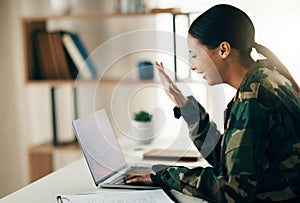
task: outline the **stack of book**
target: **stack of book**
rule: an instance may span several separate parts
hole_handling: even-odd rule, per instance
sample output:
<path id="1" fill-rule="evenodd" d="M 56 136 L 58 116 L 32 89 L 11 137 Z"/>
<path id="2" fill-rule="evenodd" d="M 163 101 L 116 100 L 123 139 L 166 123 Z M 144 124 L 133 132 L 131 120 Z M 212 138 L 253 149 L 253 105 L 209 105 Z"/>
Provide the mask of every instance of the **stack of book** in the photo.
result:
<path id="1" fill-rule="evenodd" d="M 91 59 L 88 57 L 89 55 L 83 43 L 78 34 L 69 32 L 62 31 L 48 32 L 40 31 L 36 33 L 35 32 L 34 41 L 35 56 L 37 67 L 37 74 L 39 79 L 74 79 L 78 76 L 82 79 L 91 79 L 97 77 L 97 70 L 94 65 Z"/>

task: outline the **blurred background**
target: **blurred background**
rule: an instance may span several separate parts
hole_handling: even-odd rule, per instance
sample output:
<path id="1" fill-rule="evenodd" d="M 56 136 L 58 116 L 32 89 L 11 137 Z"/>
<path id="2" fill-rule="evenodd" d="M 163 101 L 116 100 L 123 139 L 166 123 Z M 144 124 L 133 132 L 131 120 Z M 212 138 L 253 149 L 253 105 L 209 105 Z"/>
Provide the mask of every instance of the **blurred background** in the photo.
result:
<path id="1" fill-rule="evenodd" d="M 24 42 L 24 31 L 22 27 L 22 18 L 64 15 L 84 16 L 89 15 L 122 13 L 149 12 L 153 9 L 179 8 L 181 12 L 189 12 L 191 20 L 210 7 L 219 3 L 228 3 L 240 8 L 247 13 L 252 20 L 256 29 L 256 42 L 265 45 L 275 53 L 289 69 L 298 84 L 300 80 L 300 62 L 298 51 L 300 44 L 299 14 L 300 2 L 296 0 L 254 0 L 250 1 L 242 0 L 223 1 L 211 0 L 158 0 L 138 1 L 143 3 L 142 7 L 131 8 L 132 1 L 100 0 L 54 0 L 0 0 L 0 26 L 1 34 L 0 59 L 1 63 L 0 86 L 1 99 L 0 112 L 0 198 L 30 183 L 30 170 L 28 153 L 30 148 L 53 140 L 53 129 L 51 93 L 52 83 L 36 83 L 28 80 L 25 65 L 27 48 Z M 137 62 L 144 60 L 162 60 L 173 75 L 174 60 L 172 53 L 164 53 L 163 49 L 155 53 L 146 50 L 135 53 L 131 53 L 116 60 L 101 74 L 111 82 L 79 85 L 72 82 L 55 84 L 57 104 L 56 113 L 57 130 L 62 140 L 72 140 L 74 136 L 71 124 L 72 119 L 103 107 L 107 109 L 118 136 L 123 136 L 129 129 L 122 129 L 129 121 L 132 113 L 141 109 L 152 111 L 164 119 L 155 121 L 163 124 L 162 131 L 169 131 L 168 135 L 163 133 L 159 136 L 171 136 L 179 131 L 185 135 L 187 130 L 182 128 L 180 121 L 173 119 L 172 112 L 173 105 L 165 95 L 163 89 L 156 86 L 157 74 L 150 84 L 139 83 L 137 69 Z M 122 34 L 134 31 L 151 30 L 172 33 L 173 29 L 171 14 L 160 14 L 158 15 L 142 15 L 126 17 L 108 17 L 100 20 L 76 21 L 53 20 L 47 24 L 49 30 L 65 29 L 74 32 L 79 33 L 88 51 L 95 60 L 100 57 L 101 49 L 96 49 L 116 37 L 122 38 Z M 179 83 L 185 94 L 193 94 L 211 112 L 211 94 L 205 87 L 202 81 L 198 83 Z M 54 156 L 54 171 L 80 156 L 80 153 L 69 154 L 65 157 L 59 153 Z M 176 31 L 181 41 L 185 39 L 188 27 L 188 21 L 185 15 L 176 18 Z M 190 79 L 197 76 L 191 76 L 186 59 L 178 59 L 178 76 L 182 79 Z M 224 104 L 228 102 L 235 92 L 232 88 L 223 84 L 224 98 Z M 128 41 L 114 49 L 121 49 L 137 42 Z M 76 113 L 74 113 L 74 85 L 78 89 L 76 100 Z M 173 47 L 171 38 L 169 42 L 165 42 L 169 47 Z M 221 116 L 225 106 L 221 105 L 219 111 Z M 107 54 L 114 53 L 113 45 Z M 125 82 L 128 78 L 136 82 Z M 159 39 L 160 33 L 156 33 Z"/>

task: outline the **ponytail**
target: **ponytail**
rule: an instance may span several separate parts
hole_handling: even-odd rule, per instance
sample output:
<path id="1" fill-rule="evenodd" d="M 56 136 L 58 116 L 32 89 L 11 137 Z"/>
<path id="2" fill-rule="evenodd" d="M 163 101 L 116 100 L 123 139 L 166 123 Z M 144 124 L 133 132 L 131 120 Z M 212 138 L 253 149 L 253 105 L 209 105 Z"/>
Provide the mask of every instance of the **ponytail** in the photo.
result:
<path id="1" fill-rule="evenodd" d="M 272 64 L 278 68 L 276 70 L 285 77 L 292 82 L 292 85 L 295 89 L 297 93 L 300 93 L 300 90 L 298 85 L 293 78 L 288 70 L 284 65 L 278 58 L 275 54 L 266 47 L 260 44 L 254 43 L 253 42 L 253 46 L 259 54 L 261 54 L 267 58 L 268 59 L 269 59 Z"/>

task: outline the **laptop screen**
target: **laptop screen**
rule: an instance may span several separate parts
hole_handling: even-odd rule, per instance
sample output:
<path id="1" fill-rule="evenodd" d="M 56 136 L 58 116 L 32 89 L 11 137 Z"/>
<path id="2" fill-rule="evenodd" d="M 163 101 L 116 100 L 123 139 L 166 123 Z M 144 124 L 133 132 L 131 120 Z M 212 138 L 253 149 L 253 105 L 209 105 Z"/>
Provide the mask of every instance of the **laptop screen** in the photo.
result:
<path id="1" fill-rule="evenodd" d="M 118 141 L 108 117 L 104 109 L 102 109 L 91 114 L 73 121 L 73 126 L 75 130 L 77 139 L 80 145 L 96 185 L 112 173 L 116 171 L 127 164 L 123 154 L 120 148 Z"/>

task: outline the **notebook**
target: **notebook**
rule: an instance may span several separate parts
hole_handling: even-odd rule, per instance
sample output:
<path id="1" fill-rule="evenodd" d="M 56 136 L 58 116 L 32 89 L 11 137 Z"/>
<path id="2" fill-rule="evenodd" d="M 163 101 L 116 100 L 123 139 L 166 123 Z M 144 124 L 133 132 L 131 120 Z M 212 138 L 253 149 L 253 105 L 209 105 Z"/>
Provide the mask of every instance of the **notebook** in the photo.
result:
<path id="1" fill-rule="evenodd" d="M 101 109 L 86 116 L 78 118 L 72 122 L 76 137 L 83 153 L 91 174 L 96 185 L 97 186 L 108 188 L 121 188 L 144 189 L 156 189 L 159 187 L 140 185 L 127 185 L 124 181 L 124 177 L 134 171 L 148 169 L 151 167 L 139 164 L 137 165 L 131 165 L 127 164 L 109 119 L 105 110 L 106 109 Z"/>
<path id="2" fill-rule="evenodd" d="M 148 151 L 143 154 L 143 158 L 146 159 L 162 160 L 185 161 L 198 161 L 201 157 L 201 155 L 199 151 L 195 150 L 184 150 L 166 149 L 155 149 Z"/>

